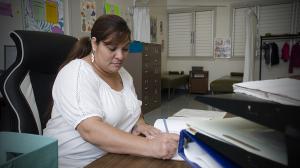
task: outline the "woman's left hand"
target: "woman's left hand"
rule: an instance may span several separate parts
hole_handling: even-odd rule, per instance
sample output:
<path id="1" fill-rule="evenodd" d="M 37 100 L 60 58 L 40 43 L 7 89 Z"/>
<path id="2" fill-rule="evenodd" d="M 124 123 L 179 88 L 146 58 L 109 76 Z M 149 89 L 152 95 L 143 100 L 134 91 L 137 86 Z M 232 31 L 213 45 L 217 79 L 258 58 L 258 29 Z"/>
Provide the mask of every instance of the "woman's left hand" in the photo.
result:
<path id="1" fill-rule="evenodd" d="M 147 138 L 151 139 L 158 135 L 159 134 L 163 133 L 158 129 L 152 126 L 145 123 L 140 123 L 136 125 L 135 125 L 132 131 L 132 134 L 135 135 L 143 135 Z"/>

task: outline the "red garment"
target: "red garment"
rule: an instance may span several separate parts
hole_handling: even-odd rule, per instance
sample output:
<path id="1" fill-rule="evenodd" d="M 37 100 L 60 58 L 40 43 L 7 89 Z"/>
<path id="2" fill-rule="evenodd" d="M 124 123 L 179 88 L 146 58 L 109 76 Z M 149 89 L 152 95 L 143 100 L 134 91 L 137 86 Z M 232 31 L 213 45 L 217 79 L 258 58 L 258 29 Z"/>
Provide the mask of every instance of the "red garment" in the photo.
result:
<path id="1" fill-rule="evenodd" d="M 293 73 L 293 67 L 300 67 L 300 45 L 299 43 L 295 43 L 297 44 L 293 45 L 292 49 L 291 54 L 289 65 L 289 73 Z"/>
<path id="2" fill-rule="evenodd" d="M 286 42 L 283 46 L 281 52 L 282 50 L 281 59 L 283 59 L 285 62 L 289 60 L 289 44 Z"/>

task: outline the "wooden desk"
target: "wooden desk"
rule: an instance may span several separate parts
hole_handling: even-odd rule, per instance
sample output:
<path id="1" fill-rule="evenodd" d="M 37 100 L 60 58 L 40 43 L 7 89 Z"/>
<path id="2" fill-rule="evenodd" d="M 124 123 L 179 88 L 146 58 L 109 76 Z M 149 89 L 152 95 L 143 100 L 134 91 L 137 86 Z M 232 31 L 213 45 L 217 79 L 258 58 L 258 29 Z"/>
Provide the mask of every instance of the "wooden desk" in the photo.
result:
<path id="1" fill-rule="evenodd" d="M 126 167 L 135 167 L 140 168 L 138 167 L 145 168 L 189 168 L 188 163 L 187 165 L 184 161 L 164 160 L 146 157 L 128 155 L 114 154 L 108 154 L 100 158 L 89 164 L 86 168 L 100 168 L 98 167 L 105 168 Z"/>

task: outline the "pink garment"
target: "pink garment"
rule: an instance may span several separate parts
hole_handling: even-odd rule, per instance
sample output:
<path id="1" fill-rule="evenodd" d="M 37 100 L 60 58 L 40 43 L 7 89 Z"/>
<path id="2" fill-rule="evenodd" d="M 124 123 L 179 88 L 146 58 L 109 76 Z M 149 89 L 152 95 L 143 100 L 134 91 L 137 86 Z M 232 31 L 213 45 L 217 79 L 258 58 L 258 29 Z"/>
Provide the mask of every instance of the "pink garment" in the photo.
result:
<path id="1" fill-rule="evenodd" d="M 289 44 L 286 42 L 283 46 L 281 52 L 282 50 L 281 59 L 283 59 L 286 63 L 289 59 Z"/>
<path id="2" fill-rule="evenodd" d="M 295 43 L 297 44 L 293 45 L 291 53 L 291 56 L 289 64 L 289 73 L 293 73 L 293 68 L 296 67 L 300 67 L 300 45 L 299 43 Z"/>

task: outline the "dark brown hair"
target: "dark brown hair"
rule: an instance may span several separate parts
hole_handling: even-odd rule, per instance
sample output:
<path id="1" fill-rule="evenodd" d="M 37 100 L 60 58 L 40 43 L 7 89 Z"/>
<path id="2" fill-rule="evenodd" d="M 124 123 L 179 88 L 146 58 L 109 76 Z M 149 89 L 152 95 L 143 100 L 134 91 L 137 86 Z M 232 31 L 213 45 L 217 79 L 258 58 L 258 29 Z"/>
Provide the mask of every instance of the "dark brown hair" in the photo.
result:
<path id="1" fill-rule="evenodd" d="M 91 42 L 90 38 L 95 37 L 96 39 L 96 43 L 99 44 L 101 40 L 102 42 L 103 40 L 107 44 L 111 44 L 116 45 L 124 43 L 122 42 L 130 41 L 131 32 L 126 22 L 122 17 L 115 15 L 102 15 L 96 20 L 91 30 L 91 34 L 90 37 L 84 37 L 77 41 L 70 52 L 65 61 L 62 65 L 61 67 L 62 67 L 74 59 L 79 58 L 79 59 L 84 57 L 91 53 L 92 49 Z"/>

